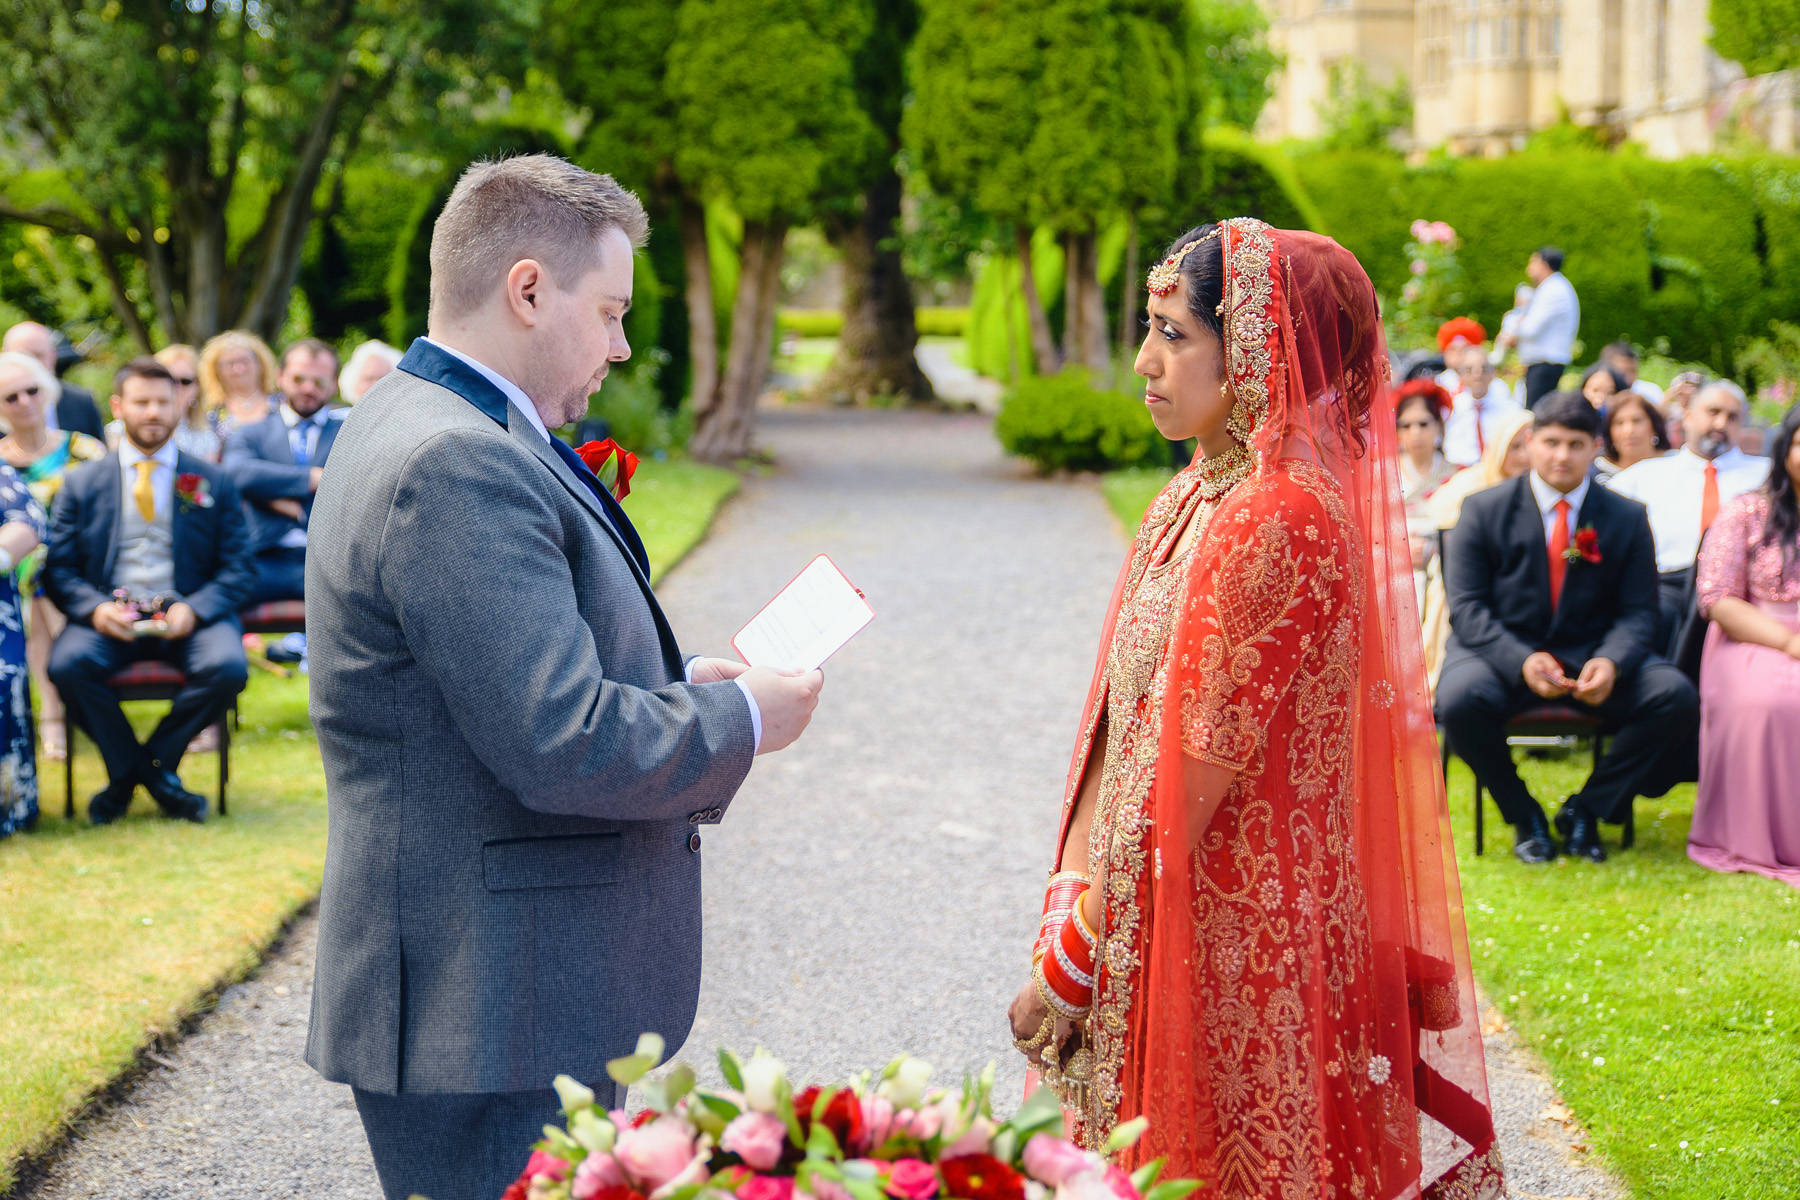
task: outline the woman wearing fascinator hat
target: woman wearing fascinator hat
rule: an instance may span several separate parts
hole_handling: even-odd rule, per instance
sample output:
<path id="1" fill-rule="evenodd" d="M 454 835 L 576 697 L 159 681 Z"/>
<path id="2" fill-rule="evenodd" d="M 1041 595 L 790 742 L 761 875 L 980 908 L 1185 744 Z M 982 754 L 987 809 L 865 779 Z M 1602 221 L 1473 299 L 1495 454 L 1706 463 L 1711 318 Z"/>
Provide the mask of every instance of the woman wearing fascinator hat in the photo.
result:
<path id="1" fill-rule="evenodd" d="M 1187 232 L 1149 276 L 1148 329 L 1136 362 L 1153 419 L 1169 439 L 1197 438 L 1201 453 L 1151 504 L 1117 583 L 1071 768 L 1031 977 L 1011 1009 L 1017 1044 L 1063 1101 L 1080 1141 L 1099 1148 L 1116 1125 L 1145 1116 L 1150 1130 L 1129 1153 L 1134 1165 L 1167 1156 L 1166 1175 L 1206 1179 L 1202 1197 L 1496 1197 L 1504 1194 L 1422 656 L 1377 298 L 1361 265 L 1331 239 L 1239 218 Z"/>

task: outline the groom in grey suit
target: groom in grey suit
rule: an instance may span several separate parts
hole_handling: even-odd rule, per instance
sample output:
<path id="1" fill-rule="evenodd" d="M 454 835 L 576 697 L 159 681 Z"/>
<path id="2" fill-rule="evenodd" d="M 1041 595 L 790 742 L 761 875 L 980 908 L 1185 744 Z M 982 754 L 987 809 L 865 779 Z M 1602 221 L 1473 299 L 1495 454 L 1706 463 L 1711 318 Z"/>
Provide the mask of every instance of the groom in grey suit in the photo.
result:
<path id="1" fill-rule="evenodd" d="M 329 829 L 307 1061 L 328 1079 L 350 1084 L 389 1200 L 497 1200 L 558 1108 L 549 1080 L 565 1071 L 621 1103 L 603 1065 L 655 1030 L 674 1048 L 688 1035 L 697 1003 L 701 946 L 699 826 L 718 823 L 758 754 L 791 744 L 810 720 L 822 678 L 683 656 L 650 588 L 645 552 L 621 507 L 550 429 L 580 417 L 612 364 L 630 356 L 620 323 L 630 304 L 633 254 L 648 232 L 639 202 L 612 181 L 543 155 L 471 166 L 434 226 L 429 331 L 345 420 L 312 508 L 306 581 L 313 718 L 327 775 Z"/>

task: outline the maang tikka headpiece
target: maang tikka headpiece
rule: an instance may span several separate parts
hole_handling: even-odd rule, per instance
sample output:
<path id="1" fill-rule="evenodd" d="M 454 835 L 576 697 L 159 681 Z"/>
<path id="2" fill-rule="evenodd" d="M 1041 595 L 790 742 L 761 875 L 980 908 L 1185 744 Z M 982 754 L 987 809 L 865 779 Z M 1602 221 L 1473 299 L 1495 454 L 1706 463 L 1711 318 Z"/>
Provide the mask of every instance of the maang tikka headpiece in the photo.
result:
<path id="1" fill-rule="evenodd" d="M 1149 271 L 1147 279 L 1147 286 L 1150 293 L 1159 297 L 1167 296 L 1175 290 L 1179 283 L 1179 272 L 1181 264 L 1190 251 L 1201 245 L 1220 236 L 1223 229 L 1222 224 L 1211 232 L 1186 244 Z"/>

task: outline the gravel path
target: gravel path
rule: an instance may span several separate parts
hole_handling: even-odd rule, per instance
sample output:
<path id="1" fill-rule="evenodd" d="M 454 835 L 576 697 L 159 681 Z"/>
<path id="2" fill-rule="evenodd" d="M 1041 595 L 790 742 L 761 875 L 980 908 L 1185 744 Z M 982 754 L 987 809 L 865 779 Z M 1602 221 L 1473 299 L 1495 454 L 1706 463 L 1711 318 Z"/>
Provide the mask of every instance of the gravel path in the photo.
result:
<path id="1" fill-rule="evenodd" d="M 764 433 L 781 466 L 746 485 L 703 546 L 666 581 L 660 593 L 687 648 L 721 654 L 740 623 L 818 553 L 827 553 L 866 592 L 879 618 L 827 667 L 827 687 L 813 726 L 794 749 L 760 761 L 721 827 L 706 829 L 706 972 L 698 1018 L 682 1057 L 706 1070 L 716 1045 L 776 1050 L 797 1077 L 827 1080 L 880 1065 L 902 1048 L 938 1064 L 940 1083 L 997 1061 L 1002 1099 L 1018 1095 L 1023 1063 L 1011 1048 L 1003 1010 L 1021 981 L 1070 746 L 1122 542 L 1094 488 L 1037 481 L 1001 459 L 983 417 L 843 410 L 769 414 Z M 375 1198 L 373 1173 L 347 1089 L 321 1082 L 301 1062 L 313 940 L 311 921 L 302 923 L 256 978 L 227 992 L 218 1012 L 106 1115 L 86 1126 L 32 1196 Z M 1503 1030 L 1487 1041 L 1516 1195 L 1610 1199 L 1624 1193 L 1569 1148 L 1579 1133 L 1542 1115 L 1560 1110 L 1544 1076 Z"/>

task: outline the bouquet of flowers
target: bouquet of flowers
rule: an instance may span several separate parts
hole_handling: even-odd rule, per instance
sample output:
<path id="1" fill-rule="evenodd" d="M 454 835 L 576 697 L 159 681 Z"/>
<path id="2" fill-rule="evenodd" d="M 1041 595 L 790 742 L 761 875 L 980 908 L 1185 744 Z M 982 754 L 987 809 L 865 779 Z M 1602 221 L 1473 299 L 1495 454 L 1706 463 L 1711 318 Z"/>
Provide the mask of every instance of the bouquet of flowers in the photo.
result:
<path id="1" fill-rule="evenodd" d="M 622 1085 L 639 1084 L 650 1106 L 635 1114 L 599 1109 L 593 1091 L 565 1075 L 555 1079 L 567 1127 L 547 1126 L 523 1171 L 500 1200 L 1182 1200 L 1201 1185 L 1193 1180 L 1160 1181 L 1161 1159 L 1128 1175 L 1109 1158 L 1135 1144 L 1148 1124 L 1140 1118 L 1116 1129 L 1101 1155 L 1065 1141 L 1060 1103 L 1050 1089 L 1040 1088 L 1008 1122 L 997 1123 L 990 1112 L 993 1066 L 955 1092 L 928 1088 L 931 1065 L 905 1055 L 846 1084 L 793 1090 L 782 1063 L 761 1050 L 747 1060 L 721 1049 L 719 1063 L 725 1088 L 697 1087 L 694 1070 L 681 1063 L 657 1080 L 645 1079 L 663 1056 L 662 1038 L 646 1033 L 634 1054 L 608 1063 L 608 1075 Z"/>

